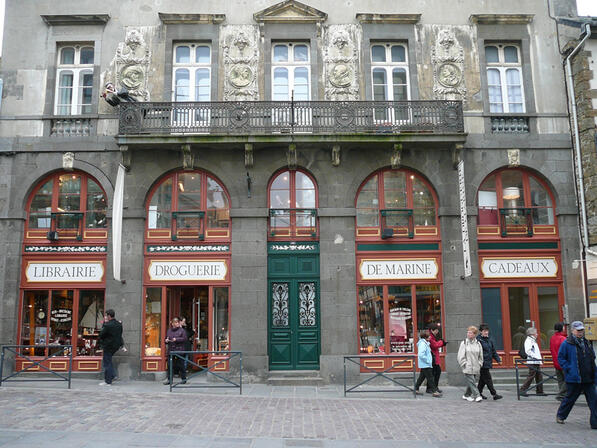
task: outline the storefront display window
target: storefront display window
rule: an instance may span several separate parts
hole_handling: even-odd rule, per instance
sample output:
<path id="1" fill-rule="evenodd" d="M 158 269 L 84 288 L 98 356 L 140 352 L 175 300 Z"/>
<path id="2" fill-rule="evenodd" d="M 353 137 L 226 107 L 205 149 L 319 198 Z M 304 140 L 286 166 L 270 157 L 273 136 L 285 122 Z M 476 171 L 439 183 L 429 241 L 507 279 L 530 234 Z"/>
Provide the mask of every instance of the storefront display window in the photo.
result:
<path id="1" fill-rule="evenodd" d="M 560 317 L 558 301 L 558 288 L 554 286 L 537 287 L 537 293 L 539 317 L 539 329 L 540 345 L 542 349 L 549 349 L 549 341 L 554 332 L 554 324 L 560 321 Z"/>
<path id="2" fill-rule="evenodd" d="M 359 287 L 359 308 L 361 353 L 373 353 L 384 352 L 384 315 L 383 288 L 380 286 L 367 286 L 365 287 Z"/>
<path id="3" fill-rule="evenodd" d="M 429 325 L 436 324 L 441 322 L 441 310 L 440 289 L 438 285 L 416 285 L 417 317 L 417 327 L 418 331 L 428 328 Z"/>
<path id="4" fill-rule="evenodd" d="M 78 312 L 77 355 L 86 355 L 95 356 L 100 348 L 98 340 L 104 317 L 104 292 L 100 290 L 82 290 L 79 295 Z"/>
<path id="5" fill-rule="evenodd" d="M 24 291 L 22 317 L 21 340 L 20 345 L 35 345 L 35 348 L 25 349 L 25 354 L 39 356 L 44 356 L 46 346 L 48 342 L 48 291 Z"/>
<path id="6" fill-rule="evenodd" d="M 144 351 L 145 356 L 161 356 L 161 327 L 162 305 L 162 288 L 158 287 L 146 288 L 145 318 Z"/>
<path id="7" fill-rule="evenodd" d="M 73 290 L 54 290 L 51 295 L 50 324 L 50 329 L 48 337 L 50 348 L 50 354 L 54 353 L 53 346 L 67 345 L 71 343 L 73 322 Z"/>
<path id="8" fill-rule="evenodd" d="M 389 297 L 388 302 L 390 337 L 390 351 L 397 353 L 413 352 L 414 348 L 413 343 L 414 339 L 413 328 L 413 322 L 411 294 L 411 286 L 389 286 L 388 291 Z"/>
<path id="9" fill-rule="evenodd" d="M 229 350 L 229 333 L 228 310 L 228 287 L 213 287 L 213 300 L 214 338 L 215 350 Z"/>

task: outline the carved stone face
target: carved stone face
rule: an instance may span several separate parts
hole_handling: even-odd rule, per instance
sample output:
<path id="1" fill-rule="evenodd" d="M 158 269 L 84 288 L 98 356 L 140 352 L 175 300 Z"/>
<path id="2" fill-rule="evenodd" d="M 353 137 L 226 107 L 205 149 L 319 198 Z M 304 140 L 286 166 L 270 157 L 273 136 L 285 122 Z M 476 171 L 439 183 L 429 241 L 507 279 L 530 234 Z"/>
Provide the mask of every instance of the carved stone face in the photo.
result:
<path id="1" fill-rule="evenodd" d="M 127 33 L 125 40 L 125 42 L 130 48 L 134 50 L 135 49 L 143 43 L 143 38 L 141 34 L 138 30 L 132 30 Z"/>
<path id="2" fill-rule="evenodd" d="M 244 34 L 245 33 L 240 33 L 238 37 L 234 40 L 234 44 L 239 50 L 242 53 L 245 48 L 249 45 L 249 42 L 247 38 Z"/>
<path id="3" fill-rule="evenodd" d="M 443 30 L 439 32 L 439 36 L 438 40 L 441 46 L 447 49 L 448 48 L 454 44 L 454 38 L 450 33 L 450 32 L 446 30 Z"/>
<path id="4" fill-rule="evenodd" d="M 343 33 L 339 33 L 333 40 L 333 44 L 340 50 L 341 50 L 346 46 L 348 45 L 348 40 L 347 36 Z"/>

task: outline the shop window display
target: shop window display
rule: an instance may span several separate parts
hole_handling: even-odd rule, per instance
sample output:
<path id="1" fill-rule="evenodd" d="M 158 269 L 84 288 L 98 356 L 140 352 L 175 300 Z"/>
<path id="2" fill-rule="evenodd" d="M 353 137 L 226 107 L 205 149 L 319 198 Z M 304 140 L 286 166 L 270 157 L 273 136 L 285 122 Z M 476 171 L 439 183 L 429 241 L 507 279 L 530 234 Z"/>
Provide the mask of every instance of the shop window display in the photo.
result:
<path id="1" fill-rule="evenodd" d="M 161 318 L 162 314 L 161 309 L 161 304 L 162 300 L 161 293 L 162 289 L 158 287 L 159 288 L 147 288 L 146 293 L 145 325 L 144 344 L 145 356 L 161 356 Z"/>

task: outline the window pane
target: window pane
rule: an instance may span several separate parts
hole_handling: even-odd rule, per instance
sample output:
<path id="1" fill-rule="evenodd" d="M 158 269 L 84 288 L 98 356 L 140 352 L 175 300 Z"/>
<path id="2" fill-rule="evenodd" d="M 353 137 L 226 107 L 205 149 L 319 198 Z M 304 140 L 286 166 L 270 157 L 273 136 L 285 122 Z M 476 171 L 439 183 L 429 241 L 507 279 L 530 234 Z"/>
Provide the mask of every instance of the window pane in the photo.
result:
<path id="1" fill-rule="evenodd" d="M 295 208 L 315 208 L 316 204 L 315 199 L 315 188 L 313 183 L 311 179 L 305 174 L 300 172 L 296 172 L 295 183 L 296 192 L 295 193 L 296 197 L 296 201 Z"/>
<path id="2" fill-rule="evenodd" d="M 73 91 L 73 82 L 74 76 L 72 72 L 61 72 L 59 79 L 58 105 L 57 110 L 57 114 L 62 115 L 71 115 L 71 110 Z"/>
<path id="3" fill-rule="evenodd" d="M 489 63 L 498 63 L 499 61 L 499 57 L 498 48 L 495 46 L 486 46 L 485 49 L 486 62 Z"/>
<path id="4" fill-rule="evenodd" d="M 359 287 L 359 319 L 360 341 L 360 349 L 361 353 L 373 353 L 384 352 L 384 324 L 383 301 L 383 287 L 379 286 L 368 286 L 364 287 Z"/>
<path id="5" fill-rule="evenodd" d="M 207 208 L 215 208 L 217 209 L 228 208 L 228 200 L 224 191 L 223 187 L 215 180 L 207 176 Z"/>
<path id="6" fill-rule="evenodd" d="M 373 45 L 371 49 L 372 58 L 372 62 L 385 62 L 386 60 L 386 54 L 385 47 L 381 45 Z"/>
<path id="7" fill-rule="evenodd" d="M 307 101 L 309 98 L 309 90 L 308 69 L 303 67 L 297 67 L 294 72 L 294 99 L 298 101 Z"/>
<path id="8" fill-rule="evenodd" d="M 508 170 L 501 173 L 503 192 L 502 190 L 503 202 L 503 208 L 511 208 L 524 207 L 523 187 L 522 180 L 522 173 L 517 170 Z"/>
<path id="9" fill-rule="evenodd" d="M 529 293 L 527 287 L 509 287 L 508 292 L 510 320 L 510 333 L 512 337 L 512 349 L 516 350 L 520 349 L 526 338 L 526 328 L 531 326 L 529 302 Z"/>
<path id="10" fill-rule="evenodd" d="M 57 212 L 78 212 L 81 208 L 81 179 L 80 175 L 72 174 L 59 175 L 58 183 L 58 191 L 59 195 Z M 77 229 L 79 226 L 79 217 L 73 214 L 67 214 L 57 217 L 57 228 L 62 229 Z"/>
<path id="11" fill-rule="evenodd" d="M 79 113 L 91 113 L 92 94 L 93 80 L 93 74 L 90 72 L 82 72 L 78 75 L 80 76 L 79 81 Z"/>
<path id="12" fill-rule="evenodd" d="M 499 70 L 495 69 L 487 69 L 488 85 L 488 89 L 490 105 L 490 112 L 501 113 L 503 112 L 503 103 L 501 85 L 500 74 Z"/>
<path id="13" fill-rule="evenodd" d="M 213 299 L 214 339 L 213 337 L 214 350 L 230 350 L 229 339 L 228 300 L 228 287 L 213 287 Z"/>
<path id="14" fill-rule="evenodd" d="M 542 349 L 547 349 L 549 346 L 549 341 L 554 332 L 554 324 L 560 321 L 560 316 L 558 300 L 558 288 L 554 286 L 548 287 L 538 287 L 537 290 L 538 305 L 539 311 L 539 325 L 538 334 L 540 338 L 540 345 Z"/>
<path id="15" fill-rule="evenodd" d="M 93 64 L 94 62 L 94 51 L 93 47 L 83 47 L 80 51 L 80 64 L 84 65 L 87 64 Z"/>
<path id="16" fill-rule="evenodd" d="M 388 292 L 389 326 L 390 352 L 406 353 L 414 351 L 414 340 L 412 312 L 411 286 L 388 286 Z"/>
<path id="17" fill-rule="evenodd" d="M 29 225 L 30 228 L 45 228 L 49 229 L 51 225 L 51 206 L 52 200 L 53 180 L 48 180 L 38 191 L 33 198 L 30 206 Z"/>
<path id="18" fill-rule="evenodd" d="M 195 80 L 196 85 L 195 88 L 195 97 L 196 101 L 210 101 L 210 71 L 207 69 L 196 69 Z"/>
<path id="19" fill-rule="evenodd" d="M 402 85 L 407 83 L 407 79 L 406 72 L 404 69 L 399 68 L 395 68 L 392 72 L 393 76 L 393 84 L 396 85 Z"/>
<path id="20" fill-rule="evenodd" d="M 517 47 L 511 46 L 508 46 L 504 47 L 504 58 L 506 63 L 517 63 L 519 62 L 518 55 L 518 51 Z"/>
<path id="21" fill-rule="evenodd" d="M 189 75 L 189 71 L 186 69 L 178 69 L 175 73 L 175 101 L 187 101 L 191 100 L 190 95 L 189 82 L 190 84 Z"/>
<path id="22" fill-rule="evenodd" d="M 104 309 L 104 291 L 100 290 L 92 290 L 88 291 L 82 290 L 79 297 L 77 342 L 76 355 L 83 355 L 94 356 L 99 348 L 98 340 L 99 332 L 102 326 Z"/>
<path id="23" fill-rule="evenodd" d="M 188 210 L 200 210 L 201 206 L 201 175 L 197 173 L 179 173 L 178 178 L 177 190 L 178 196 L 178 205 L 177 209 L 181 211 Z"/>
<path id="24" fill-rule="evenodd" d="M 385 69 L 373 69 L 373 97 L 374 101 L 384 101 L 388 99 L 387 94 L 387 90 L 386 73 Z"/>
<path id="25" fill-rule="evenodd" d="M 407 79 L 405 70 L 396 68 L 397 69 L 393 69 L 393 101 L 403 101 L 408 99 L 407 92 Z M 397 115 L 403 116 L 406 118 L 404 111 L 397 111 Z"/>
<path id="26" fill-rule="evenodd" d="M 156 288 L 146 288 L 145 313 L 145 325 L 143 341 L 144 351 L 145 356 L 161 356 L 161 311 L 162 289 L 158 287 Z"/>
<path id="27" fill-rule="evenodd" d="M 106 209 L 106 200 L 103 192 L 99 186 L 95 181 L 88 179 L 87 186 L 87 201 L 86 224 L 86 228 L 105 228 L 107 224 L 105 211 Z"/>
<path id="28" fill-rule="evenodd" d="M 152 197 L 148 212 L 148 229 L 166 228 L 170 228 L 171 224 L 171 214 L 170 214 L 172 202 L 172 178 L 170 177 L 157 188 Z"/>
<path id="29" fill-rule="evenodd" d="M 295 45 L 294 48 L 294 61 L 297 62 L 305 62 L 309 60 L 308 47 L 305 45 Z"/>
<path id="30" fill-rule="evenodd" d="M 60 64 L 74 64 L 75 51 L 74 48 L 70 47 L 64 47 L 66 48 L 62 48 L 61 53 L 60 60 Z"/>
<path id="31" fill-rule="evenodd" d="M 430 191 L 427 187 L 421 180 L 414 178 L 412 182 L 413 192 L 414 225 L 425 226 L 431 226 L 435 225 L 435 203 L 432 195 Z"/>
<path id="32" fill-rule="evenodd" d="M 507 86 L 508 94 L 509 112 L 523 112 L 524 108 L 522 96 L 522 90 L 520 77 L 520 73 L 519 69 L 507 69 L 506 72 Z"/>
<path id="33" fill-rule="evenodd" d="M 274 70 L 273 91 L 273 99 L 276 101 L 283 101 L 289 99 L 288 76 L 288 70 L 285 68 L 277 68 Z"/>
<path id="34" fill-rule="evenodd" d="M 198 46 L 196 49 L 196 62 L 199 63 L 210 63 L 210 47 L 208 46 Z"/>
<path id="35" fill-rule="evenodd" d="M 406 180 L 405 173 L 400 171 L 388 171 L 383 174 L 384 192 L 384 209 L 406 208 L 407 203 L 406 184 Z"/>
<path id="36" fill-rule="evenodd" d="M 427 328 L 431 324 L 441 323 L 441 307 L 440 290 L 438 285 L 421 285 L 416 286 L 417 328 L 419 331 Z"/>
<path id="37" fill-rule="evenodd" d="M 45 347 L 48 342 L 48 296 L 49 293 L 46 289 L 41 291 L 25 291 L 23 298 L 22 323 L 20 345 L 35 345 L 40 347 L 24 349 L 23 353 L 30 356 L 45 356 Z"/>
<path id="38" fill-rule="evenodd" d="M 396 45 L 391 47 L 391 54 L 392 62 L 405 62 L 406 60 L 406 56 L 405 49 L 402 45 Z"/>
<path id="39" fill-rule="evenodd" d="M 479 208 L 478 217 L 478 225 L 499 225 L 498 216 L 497 195 L 495 183 L 496 176 L 492 175 L 484 181 L 479 190 L 478 197 L 478 204 Z"/>
<path id="40" fill-rule="evenodd" d="M 531 207 L 533 207 L 533 224 L 540 224 L 553 225 L 554 223 L 553 208 L 550 195 L 546 189 L 535 179 L 531 176 L 529 176 L 531 203 Z"/>
<path id="41" fill-rule="evenodd" d="M 175 52 L 175 62 L 178 63 L 190 63 L 190 48 L 187 46 L 177 46 Z"/>
<path id="42" fill-rule="evenodd" d="M 273 61 L 276 62 L 287 62 L 288 60 L 288 47 L 285 45 L 276 45 L 274 46 L 273 57 Z"/>
<path id="43" fill-rule="evenodd" d="M 379 225 L 379 205 L 378 190 L 377 175 L 374 175 L 363 187 L 357 197 L 357 226 L 372 227 Z"/>
<path id="44" fill-rule="evenodd" d="M 72 338 L 73 314 L 73 290 L 53 290 L 51 298 L 50 325 L 48 340 L 50 347 L 50 354 L 60 351 L 56 348 L 50 346 L 70 345 Z"/>
<path id="45" fill-rule="evenodd" d="M 494 342 L 495 348 L 498 350 L 504 350 L 503 337 L 503 322 L 501 306 L 500 288 L 481 288 L 481 294 L 482 302 L 483 322 L 489 325 L 490 329 L 490 337 Z"/>

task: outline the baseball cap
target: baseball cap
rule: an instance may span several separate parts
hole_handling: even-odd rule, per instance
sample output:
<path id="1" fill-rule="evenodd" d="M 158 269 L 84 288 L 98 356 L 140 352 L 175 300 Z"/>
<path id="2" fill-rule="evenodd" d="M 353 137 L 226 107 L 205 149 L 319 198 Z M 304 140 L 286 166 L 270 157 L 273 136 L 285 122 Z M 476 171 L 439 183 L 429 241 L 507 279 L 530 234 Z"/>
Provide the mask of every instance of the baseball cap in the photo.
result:
<path id="1" fill-rule="evenodd" d="M 584 330 L 584 327 L 583 322 L 579 321 L 575 321 L 571 323 L 571 329 L 576 330 Z"/>

